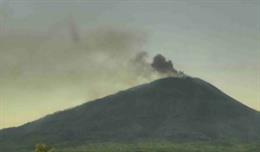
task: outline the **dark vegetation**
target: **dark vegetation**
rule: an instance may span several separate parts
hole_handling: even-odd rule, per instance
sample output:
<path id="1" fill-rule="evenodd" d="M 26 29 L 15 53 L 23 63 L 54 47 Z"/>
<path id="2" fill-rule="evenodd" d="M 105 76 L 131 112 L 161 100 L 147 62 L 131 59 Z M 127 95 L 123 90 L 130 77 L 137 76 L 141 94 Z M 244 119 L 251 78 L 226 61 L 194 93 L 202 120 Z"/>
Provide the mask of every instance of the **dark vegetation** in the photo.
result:
<path id="1" fill-rule="evenodd" d="M 229 141 L 225 141 L 203 142 L 182 143 L 166 142 L 162 142 L 158 141 L 156 142 L 134 143 L 130 143 L 126 144 L 122 143 L 104 143 L 88 144 L 80 146 L 64 148 L 65 147 L 61 148 L 53 149 L 55 148 L 50 149 L 47 151 L 35 151 L 38 152 L 259 152 L 260 148 L 260 143 L 241 143 L 234 141 Z"/>
<path id="2" fill-rule="evenodd" d="M 52 151 L 52 148 L 49 146 L 45 144 L 37 144 L 35 147 L 35 152 L 48 152 Z"/>
<path id="3" fill-rule="evenodd" d="M 225 94 L 210 84 L 202 80 L 195 78 L 186 77 L 184 78 L 167 78 L 158 80 L 151 83 L 135 87 L 101 99 L 86 103 L 80 106 L 50 115 L 38 120 L 24 125 L 20 127 L 5 129 L 0 131 L 0 152 L 17 152 L 28 151 L 38 143 L 47 143 L 45 144 L 61 147 L 73 147 L 74 150 L 68 149 L 57 149 L 58 151 L 71 152 L 87 152 L 93 146 L 97 148 L 96 152 L 101 152 L 108 148 L 112 150 L 106 152 L 115 151 L 119 152 L 138 151 L 151 152 L 156 151 L 161 152 L 176 151 L 180 152 L 201 151 L 220 151 L 221 149 L 225 151 L 253 151 L 251 147 L 259 150 L 259 145 L 254 144 L 260 137 L 260 119 L 259 112 L 249 108 Z M 210 141 L 222 141 L 225 139 L 234 139 L 240 141 L 229 145 L 218 145 Z M 163 141 L 167 142 L 157 142 L 147 145 L 147 141 Z M 138 141 L 145 144 L 129 144 Z M 113 144 L 100 144 L 109 142 Z M 80 148 L 79 145 L 87 145 Z M 91 145 L 90 143 L 97 143 Z"/>
<path id="4" fill-rule="evenodd" d="M 60 150 L 60 152 L 259 152 L 260 148 L 260 146 L 256 144 L 246 144 L 228 145 L 230 146 L 224 145 L 209 144 L 203 143 L 195 143 L 175 144 L 171 143 L 173 144 L 167 143 L 169 144 L 159 143 L 145 143 L 147 144 L 131 145 L 110 144 L 106 145 L 92 145 L 84 146 L 76 148 Z"/>

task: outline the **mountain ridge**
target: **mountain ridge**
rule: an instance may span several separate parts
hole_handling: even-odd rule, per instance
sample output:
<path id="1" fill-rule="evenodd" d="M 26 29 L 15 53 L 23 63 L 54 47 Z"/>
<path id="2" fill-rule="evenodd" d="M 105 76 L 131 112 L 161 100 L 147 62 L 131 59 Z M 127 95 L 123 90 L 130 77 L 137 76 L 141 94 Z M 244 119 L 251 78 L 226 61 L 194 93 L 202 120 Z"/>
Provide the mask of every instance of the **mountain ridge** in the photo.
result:
<path id="1" fill-rule="evenodd" d="M 248 107 L 237 101 L 209 83 L 198 78 L 184 77 L 186 78 L 176 78 L 170 77 L 153 81 L 153 82 L 137 86 L 99 99 L 93 100 L 72 108 L 52 114 L 37 120 L 18 127 L 0 130 L 0 147 L 9 148 L 4 144 L 3 140 L 19 145 L 32 146 L 37 143 L 49 143 L 54 144 L 59 143 L 86 142 L 121 141 L 131 141 L 152 139 L 159 140 L 191 140 L 191 141 L 220 139 L 229 138 L 236 138 L 242 140 L 254 140 L 260 138 L 260 121 L 259 112 Z"/>

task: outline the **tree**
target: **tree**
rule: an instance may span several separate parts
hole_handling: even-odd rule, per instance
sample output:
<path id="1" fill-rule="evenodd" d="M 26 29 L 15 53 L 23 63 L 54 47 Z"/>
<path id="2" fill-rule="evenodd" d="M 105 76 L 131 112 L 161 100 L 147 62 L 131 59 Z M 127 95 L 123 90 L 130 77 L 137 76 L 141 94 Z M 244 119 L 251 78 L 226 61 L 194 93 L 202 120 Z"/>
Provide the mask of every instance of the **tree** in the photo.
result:
<path id="1" fill-rule="evenodd" d="M 51 147 L 45 144 L 37 144 L 35 147 L 35 152 L 50 152 L 51 148 Z"/>

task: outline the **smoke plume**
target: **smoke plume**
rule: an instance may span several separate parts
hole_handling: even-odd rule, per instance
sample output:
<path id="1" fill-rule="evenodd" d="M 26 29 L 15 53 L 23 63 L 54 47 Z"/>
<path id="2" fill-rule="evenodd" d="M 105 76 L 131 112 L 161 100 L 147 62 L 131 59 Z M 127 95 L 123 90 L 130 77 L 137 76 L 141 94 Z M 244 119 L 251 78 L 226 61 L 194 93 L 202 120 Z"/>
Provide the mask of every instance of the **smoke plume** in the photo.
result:
<path id="1" fill-rule="evenodd" d="M 101 97 L 141 84 L 169 75 L 162 71 L 165 60 L 159 60 L 155 59 L 153 64 L 150 60 L 148 53 L 141 51 L 146 40 L 146 35 L 139 31 L 103 27 L 95 29 L 82 30 L 76 38 L 72 40 L 70 31 L 62 30 L 55 32 L 51 35 L 41 32 L 37 33 L 28 31 L 8 33 L 7 36 L 0 34 L 0 95 L 3 100 L 0 100 L 0 104 L 11 107 L 20 107 L 15 105 L 18 103 L 27 106 L 33 105 L 24 109 L 35 109 L 26 115 L 23 111 L 17 110 L 21 116 L 26 117 L 31 120 L 35 119 L 40 113 L 45 114 L 80 104 L 83 102 Z M 6 115 L 10 114 L 9 111 L 5 111 Z M 173 69 L 169 68 L 167 70 L 171 71 Z"/>
<path id="2" fill-rule="evenodd" d="M 153 59 L 153 61 L 151 65 L 155 71 L 157 71 L 159 73 L 164 74 L 175 75 L 177 74 L 177 70 L 173 67 L 173 64 L 171 60 L 169 60 L 167 61 L 165 57 L 163 55 L 160 54 L 156 55 Z"/>

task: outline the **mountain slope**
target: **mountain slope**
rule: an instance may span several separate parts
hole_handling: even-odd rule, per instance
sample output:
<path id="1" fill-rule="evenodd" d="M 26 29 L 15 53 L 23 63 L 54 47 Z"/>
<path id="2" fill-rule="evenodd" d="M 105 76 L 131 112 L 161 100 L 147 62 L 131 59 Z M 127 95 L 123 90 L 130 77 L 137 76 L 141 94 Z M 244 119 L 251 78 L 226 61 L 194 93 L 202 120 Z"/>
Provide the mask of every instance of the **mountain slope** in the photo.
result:
<path id="1" fill-rule="evenodd" d="M 167 78 L 158 80 L 151 83 L 135 87 L 104 98 L 89 102 L 77 107 L 50 115 L 38 120 L 16 128 L 11 128 L 0 131 L 0 151 L 4 150 L 8 151 L 30 147 L 37 143 L 43 143 L 58 144 L 56 143 L 70 144 L 84 142 L 121 141 L 133 141 L 150 139 L 161 140 L 207 140 L 225 138 L 235 138 L 243 140 L 250 140 L 259 139 L 260 135 L 260 118 L 259 113 L 249 108 L 228 96 L 210 84 L 200 79 L 186 77 L 188 78 Z"/>

